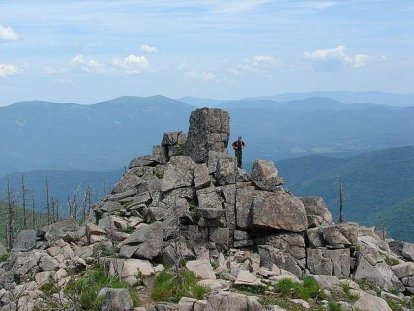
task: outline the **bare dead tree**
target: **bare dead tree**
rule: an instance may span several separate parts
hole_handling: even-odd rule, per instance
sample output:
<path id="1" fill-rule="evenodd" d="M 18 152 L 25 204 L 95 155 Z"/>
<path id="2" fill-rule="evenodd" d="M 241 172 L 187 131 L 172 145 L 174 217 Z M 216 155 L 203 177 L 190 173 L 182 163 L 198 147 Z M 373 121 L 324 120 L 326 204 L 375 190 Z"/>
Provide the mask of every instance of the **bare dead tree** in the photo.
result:
<path id="1" fill-rule="evenodd" d="M 22 174 L 21 172 L 21 200 L 22 198 L 21 204 L 23 211 L 23 229 L 27 229 L 27 222 L 26 207 L 27 209 L 26 202 L 26 194 L 28 190 L 25 185 L 24 176 L 23 172 Z"/>
<path id="2" fill-rule="evenodd" d="M 35 209 L 35 196 L 33 192 L 32 194 L 32 224 L 34 229 L 37 228 L 36 220 Z"/>
<path id="3" fill-rule="evenodd" d="M 48 224 L 51 224 L 51 212 L 50 208 L 49 191 L 49 187 L 48 178 L 46 175 L 45 180 L 45 188 L 46 202 L 46 206 L 47 218 Z"/>
<path id="4" fill-rule="evenodd" d="M 13 245 L 15 237 L 15 222 L 14 224 L 15 219 L 14 210 L 15 204 L 14 200 L 13 191 L 10 186 L 10 181 L 8 177 L 7 182 L 7 233 L 7 244 L 10 249 Z"/>
<path id="5" fill-rule="evenodd" d="M 51 197 L 51 205 L 50 203 L 51 211 L 51 222 L 54 223 L 56 222 L 55 213 L 55 199 L 52 195 Z"/>
<path id="6" fill-rule="evenodd" d="M 344 191 L 342 182 L 340 178 L 339 179 L 339 223 L 342 223 L 344 221 L 343 208 L 343 199 Z"/>
<path id="7" fill-rule="evenodd" d="M 56 221 L 60 221 L 60 210 L 59 199 L 60 198 L 56 197 L 56 203 L 55 201 L 56 207 L 55 209 L 56 213 L 56 218 L 55 216 Z"/>

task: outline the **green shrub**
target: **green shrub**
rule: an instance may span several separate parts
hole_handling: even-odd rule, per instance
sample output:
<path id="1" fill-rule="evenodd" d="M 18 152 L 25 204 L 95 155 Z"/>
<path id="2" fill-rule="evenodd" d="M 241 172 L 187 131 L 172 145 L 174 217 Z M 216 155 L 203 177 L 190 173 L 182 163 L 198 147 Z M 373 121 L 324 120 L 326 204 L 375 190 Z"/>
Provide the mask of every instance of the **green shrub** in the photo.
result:
<path id="1" fill-rule="evenodd" d="M 58 292 L 59 291 L 54 280 L 50 278 L 49 280 L 44 283 L 39 287 L 40 291 L 42 291 L 45 295 L 49 296 L 53 294 Z"/>
<path id="2" fill-rule="evenodd" d="M 386 255 L 384 259 L 387 265 L 391 266 L 395 266 L 395 265 L 399 264 L 399 260 L 395 258 L 391 257 L 390 257 Z"/>
<path id="3" fill-rule="evenodd" d="M 192 272 L 185 269 L 178 271 L 174 270 L 164 271 L 157 275 L 155 279 L 152 295 L 151 295 L 154 300 L 158 301 L 162 300 L 174 302 L 178 302 L 183 296 L 198 299 L 202 299 L 209 291 L 208 287 L 201 286 L 196 283 L 200 280 Z"/>
<path id="4" fill-rule="evenodd" d="M 134 233 L 133 232 L 135 231 L 135 227 L 129 226 L 126 227 L 126 228 L 121 231 L 128 234 Z"/>
<path id="5" fill-rule="evenodd" d="M 342 283 L 342 289 L 346 299 L 350 302 L 356 302 L 359 298 L 359 296 L 351 293 L 350 288 L 348 284 L 344 283 L 343 285 Z"/>
<path id="6" fill-rule="evenodd" d="M 305 300 L 310 298 L 315 299 L 322 299 L 324 295 L 323 291 L 320 286 L 313 277 L 305 276 L 303 280 L 303 284 L 295 282 L 290 279 L 284 279 L 280 280 L 277 284 L 277 290 L 282 297 L 290 296 L 291 297 L 305 299 Z"/>
<path id="7" fill-rule="evenodd" d="M 7 253 L 0 256 L 0 263 L 7 261 L 10 257 L 10 255 L 11 254 Z"/>
<path id="8" fill-rule="evenodd" d="M 295 282 L 288 278 L 284 278 L 286 279 L 281 279 L 277 284 L 277 290 L 283 298 L 284 297 L 291 295 L 297 287 L 298 283 Z"/>
<path id="9" fill-rule="evenodd" d="M 342 309 L 340 304 L 332 302 L 331 302 L 329 303 L 328 304 L 328 311 L 341 311 Z"/>
<path id="10" fill-rule="evenodd" d="M 65 294 L 77 301 L 74 301 L 79 304 L 79 310 L 99 311 L 103 302 L 103 297 L 98 297 L 99 291 L 103 288 L 125 288 L 129 290 L 132 299 L 135 305 L 139 304 L 137 293 L 132 287 L 120 278 L 109 276 L 103 266 L 95 265 L 88 269 L 83 276 L 70 281 L 65 289 Z"/>
<path id="11" fill-rule="evenodd" d="M 390 308 L 394 311 L 399 311 L 403 310 L 401 305 L 398 302 L 389 300 L 390 301 L 387 301 L 388 304 Z"/>
<path id="12" fill-rule="evenodd" d="M 257 295 L 261 295 L 265 294 L 266 290 L 266 286 L 260 285 L 255 286 L 243 285 L 235 285 L 235 289 L 236 288 L 239 290 Z"/>

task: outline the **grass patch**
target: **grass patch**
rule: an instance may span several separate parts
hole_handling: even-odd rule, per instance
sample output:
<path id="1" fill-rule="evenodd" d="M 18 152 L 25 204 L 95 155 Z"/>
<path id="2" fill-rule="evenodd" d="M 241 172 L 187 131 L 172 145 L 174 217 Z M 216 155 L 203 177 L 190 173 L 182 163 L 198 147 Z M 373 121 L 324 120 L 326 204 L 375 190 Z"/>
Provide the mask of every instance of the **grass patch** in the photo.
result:
<path id="1" fill-rule="evenodd" d="M 264 295 L 266 291 L 266 286 L 260 285 L 255 286 L 243 285 L 235 285 L 234 287 L 240 291 L 251 293 L 257 295 Z"/>
<path id="2" fill-rule="evenodd" d="M 399 260 L 396 259 L 392 257 L 390 257 L 386 255 L 385 255 L 384 259 L 386 264 L 390 266 L 394 266 L 398 264 L 399 264 Z"/>
<path id="3" fill-rule="evenodd" d="M 78 310 L 87 310 L 96 311 L 100 310 L 103 302 L 103 297 L 98 297 L 98 294 L 101 289 L 106 287 L 111 288 L 124 288 L 128 289 L 135 306 L 139 304 L 138 296 L 136 290 L 120 278 L 109 276 L 103 266 L 99 265 L 96 265 L 89 268 L 81 277 L 71 280 L 65 288 L 65 294 L 73 299 L 78 305 Z"/>
<path id="4" fill-rule="evenodd" d="M 342 289 L 345 297 L 348 302 L 356 302 L 359 298 L 359 296 L 351 293 L 351 292 L 350 288 L 348 284 L 344 283 L 343 285 L 342 283 Z"/>
<path id="5" fill-rule="evenodd" d="M 328 311 L 341 311 L 342 309 L 342 308 L 340 304 L 333 302 L 329 302 L 327 308 L 328 306 Z"/>
<path id="6" fill-rule="evenodd" d="M 304 299 L 306 300 L 310 298 L 315 299 L 324 299 L 325 297 L 323 290 L 313 277 L 305 276 L 302 283 L 295 282 L 288 278 L 280 280 L 277 284 L 276 288 L 279 294 L 283 297 L 287 297 Z"/>
<path id="7" fill-rule="evenodd" d="M 10 257 L 10 253 L 7 253 L 0 256 L 0 263 L 6 262 Z"/>
<path id="8" fill-rule="evenodd" d="M 124 233 L 131 234 L 135 231 L 135 227 L 129 226 L 126 227 L 126 228 L 121 231 Z"/>
<path id="9" fill-rule="evenodd" d="M 158 274 L 155 279 L 152 295 L 151 295 L 154 300 L 159 301 L 163 301 L 178 302 L 183 296 L 197 299 L 201 299 L 210 291 L 207 287 L 198 285 L 197 283 L 199 280 L 192 272 L 183 268 L 179 271 L 174 270 L 164 271 Z"/>
<path id="10" fill-rule="evenodd" d="M 39 288 L 39 290 L 43 292 L 45 295 L 49 296 L 53 294 L 58 292 L 59 290 L 56 285 L 56 284 L 53 279 L 49 279 L 49 280 L 42 284 Z"/>

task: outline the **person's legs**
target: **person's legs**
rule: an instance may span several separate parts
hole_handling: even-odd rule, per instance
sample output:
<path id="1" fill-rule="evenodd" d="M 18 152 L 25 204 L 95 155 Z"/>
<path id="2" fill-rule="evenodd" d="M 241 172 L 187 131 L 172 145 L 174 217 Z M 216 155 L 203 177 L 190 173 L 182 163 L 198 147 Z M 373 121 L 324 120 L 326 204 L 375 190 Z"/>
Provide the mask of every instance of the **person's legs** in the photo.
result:
<path id="1" fill-rule="evenodd" d="M 235 150 L 235 154 L 237 161 L 237 165 L 240 169 L 242 165 L 242 151 L 240 150 Z"/>

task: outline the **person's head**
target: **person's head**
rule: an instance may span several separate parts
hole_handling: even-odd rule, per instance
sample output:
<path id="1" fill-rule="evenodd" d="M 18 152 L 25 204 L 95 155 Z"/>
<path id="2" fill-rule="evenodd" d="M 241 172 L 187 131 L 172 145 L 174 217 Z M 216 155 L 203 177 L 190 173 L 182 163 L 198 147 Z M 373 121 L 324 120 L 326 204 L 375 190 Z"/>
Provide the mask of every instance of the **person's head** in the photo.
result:
<path id="1" fill-rule="evenodd" d="M 240 137 L 239 135 L 238 140 L 241 141 L 242 139 L 241 135 Z"/>

